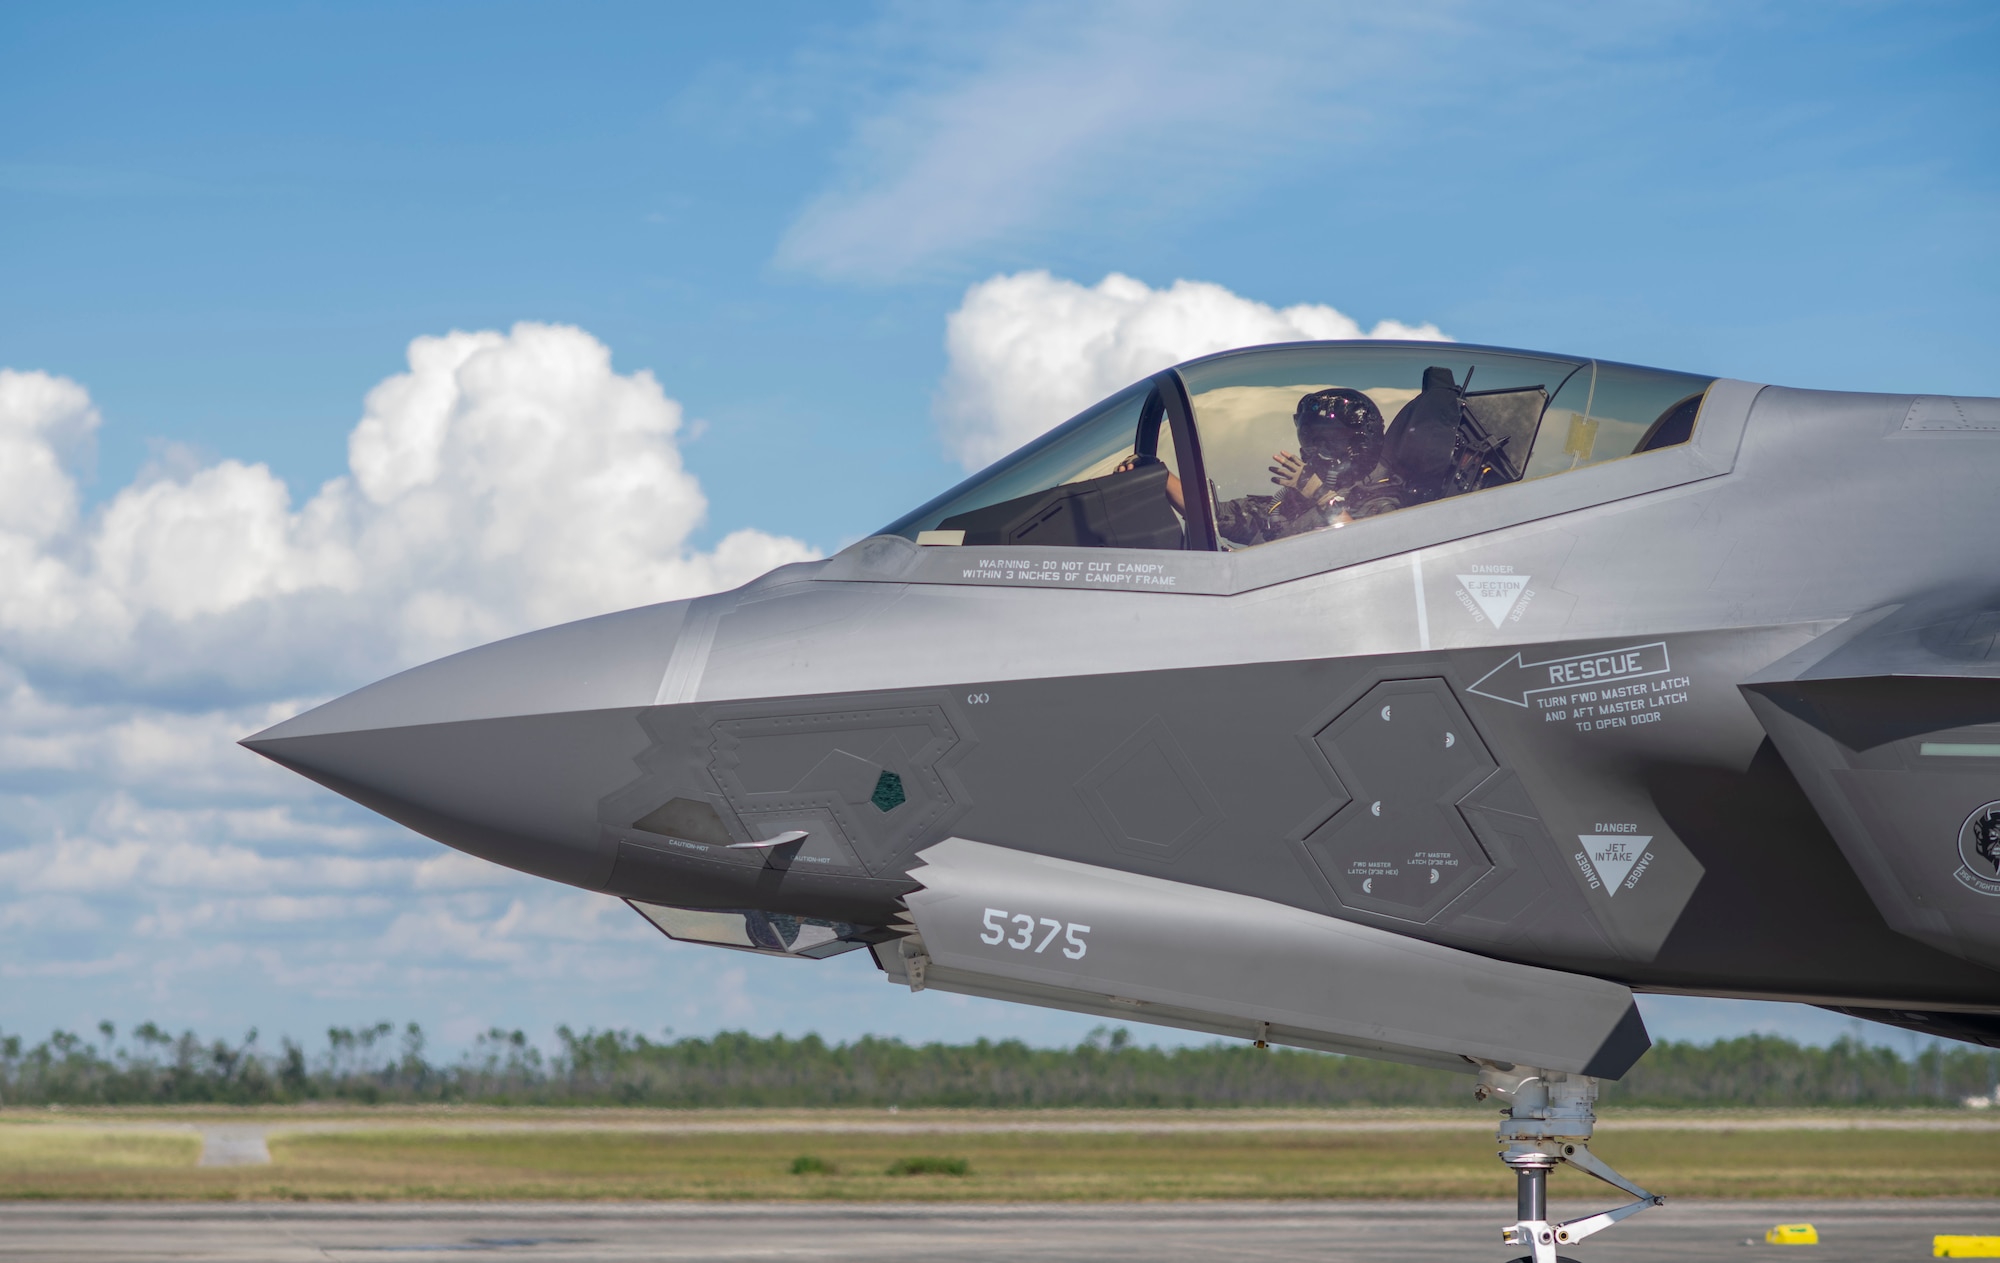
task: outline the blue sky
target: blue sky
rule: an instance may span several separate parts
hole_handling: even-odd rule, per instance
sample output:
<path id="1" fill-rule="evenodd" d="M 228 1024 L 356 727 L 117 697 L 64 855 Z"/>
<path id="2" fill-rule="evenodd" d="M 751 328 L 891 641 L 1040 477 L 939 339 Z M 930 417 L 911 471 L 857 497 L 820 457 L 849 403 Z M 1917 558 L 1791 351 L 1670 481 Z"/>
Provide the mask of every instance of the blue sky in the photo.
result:
<path id="1" fill-rule="evenodd" d="M 1115 272 L 1140 284 L 1139 305 L 1255 329 L 1302 305 L 1452 336 L 1807 386 L 1996 395 L 2000 14 L 1985 4 L 826 5 L 695 6 L 482 4 L 8 5 L 0 33 L 0 365 L 16 372 L 14 427 L 62 458 L 75 504 L 32 540 L 43 569 L 6 575 L 19 599 L 77 622 L 0 609 L 0 937 L 10 1030 L 156 1017 L 306 1031 L 329 1022 L 432 1017 L 449 1030 L 596 1023 L 1069 1039 L 1088 1024 L 1053 1014 L 894 994 L 854 960 L 814 966 L 710 956 L 661 944 L 581 897 L 435 865 L 435 849 L 265 772 L 227 742 L 263 717 L 488 634 L 692 590 L 859 537 L 960 476 L 966 416 L 1029 432 L 1089 383 L 1208 345 L 1125 345 L 1030 404 L 990 397 L 1005 355 L 972 316 L 1024 292 L 1047 339 Z M 626 600 L 616 578 L 445 551 L 394 579 L 341 577 L 351 556 L 407 556 L 426 538 L 349 457 L 358 422 L 409 422 L 377 385 L 409 376 L 412 340 L 492 330 L 491 354 L 570 365 L 650 418 L 633 438 L 665 472 Z M 1830 1015 L 1689 1001 L 1658 1008 L 1662 1033 L 1707 1034 L 1759 1025 L 1823 1037 L 1845 1027 Z M 313 585 L 352 596 L 339 644 L 295 636 L 332 607 L 299 605 Z M 449 493 L 490 519 L 513 500 L 469 483 Z M 200 546 L 155 545 L 189 522 L 212 524 Z M 522 321 L 580 329 L 575 339 L 512 331 Z M 257 557 L 203 552 L 271 534 Z"/>

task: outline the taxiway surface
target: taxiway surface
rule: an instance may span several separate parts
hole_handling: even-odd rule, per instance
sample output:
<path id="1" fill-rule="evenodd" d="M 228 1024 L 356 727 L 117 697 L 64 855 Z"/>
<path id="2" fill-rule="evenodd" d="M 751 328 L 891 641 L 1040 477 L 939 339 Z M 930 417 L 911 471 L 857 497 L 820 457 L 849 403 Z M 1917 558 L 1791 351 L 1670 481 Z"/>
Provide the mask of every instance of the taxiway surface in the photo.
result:
<path id="1" fill-rule="evenodd" d="M 1388 1258 L 1415 1263 L 1503 1262 L 1515 1254 L 1496 1239 L 1512 1205 L 1458 1202 L 1095 1204 L 1091 1205 L 559 1204 L 393 1204 L 371 1205 L 53 1203 L 0 1205 L 0 1260 L 61 1260 L 65 1263 L 227 1263 L 438 1258 L 529 1263 L 608 1263 L 625 1260 L 722 1261 L 776 1260 L 851 1263 L 1018 1263 L 1022 1260 L 1169 1263 L 1239 1259 L 1259 1263 L 1371 1263 Z M 1652 1210 L 1566 1252 L 1586 1263 L 1728 1260 L 1737 1263 L 1916 1263 L 1929 1258 L 1936 1233 L 2000 1233 L 2000 1200 L 1973 1202 L 1683 1202 Z M 1803 1221 L 1817 1224 L 1822 1243 L 1815 1247 L 1766 1246 L 1761 1235 L 1773 1223 Z M 1593 1208 L 1556 1207 L 1567 1215 Z"/>

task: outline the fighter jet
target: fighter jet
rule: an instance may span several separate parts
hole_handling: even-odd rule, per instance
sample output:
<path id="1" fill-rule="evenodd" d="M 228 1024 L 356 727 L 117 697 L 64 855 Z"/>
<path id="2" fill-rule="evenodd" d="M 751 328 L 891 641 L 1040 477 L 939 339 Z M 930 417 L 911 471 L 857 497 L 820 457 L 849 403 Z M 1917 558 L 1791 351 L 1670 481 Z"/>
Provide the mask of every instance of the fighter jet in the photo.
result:
<path id="1" fill-rule="evenodd" d="M 1598 1080 L 1620 1077 L 1650 1046 L 1635 991 L 1805 1002 L 1938 1035 L 2000 1043 L 2000 400 L 1806 391 L 1558 355 L 1454 344 L 1357 341 L 1258 346 L 1193 360 L 1136 383 L 829 559 L 785 566 L 733 591 L 587 619 L 471 650 L 373 684 L 246 739 L 249 748 L 441 843 L 514 869 L 622 898 L 673 939 L 806 959 L 865 949 L 890 982 L 1465 1072 L 1478 1096 L 1505 1102 L 1499 1155 L 1517 1174 L 1519 1217 L 1506 1236 L 1536 1261 L 1658 1200 L 1589 1152 Z M 1548 1221 L 1546 1173 L 1566 1161 L 1626 1191 L 1634 1201 L 1582 1221 Z"/>

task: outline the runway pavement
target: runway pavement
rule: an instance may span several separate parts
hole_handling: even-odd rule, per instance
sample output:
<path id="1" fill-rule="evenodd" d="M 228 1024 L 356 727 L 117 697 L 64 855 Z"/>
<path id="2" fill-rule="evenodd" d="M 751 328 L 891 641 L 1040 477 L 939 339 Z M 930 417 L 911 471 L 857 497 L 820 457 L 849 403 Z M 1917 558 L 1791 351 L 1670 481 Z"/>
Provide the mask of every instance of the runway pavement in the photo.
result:
<path id="1" fill-rule="evenodd" d="M 1330 1263 L 1370 1260 L 1503 1263 L 1516 1254 L 1497 1239 L 1511 1204 L 1450 1202 L 1281 1202 L 1085 1205 L 557 1204 L 0 1204 L 0 1260 L 59 1260 L 63 1263 L 275 1263 L 445 1258 L 530 1263 L 608 1263 L 621 1260 L 1018 1263 L 1023 1260 L 1168 1263 L 1223 1260 Z M 1731 1263 L 1913 1263 L 1930 1258 L 1933 1233 L 2000 1233 L 2000 1200 L 1973 1202 L 1684 1202 L 1649 1211 L 1567 1252 L 1584 1263 L 1727 1260 Z M 1775 1222 L 1814 1222 L 1822 1244 L 1784 1247 L 1763 1244 L 1762 1233 Z M 1563 1215 L 1596 1207 L 1553 1207 Z"/>

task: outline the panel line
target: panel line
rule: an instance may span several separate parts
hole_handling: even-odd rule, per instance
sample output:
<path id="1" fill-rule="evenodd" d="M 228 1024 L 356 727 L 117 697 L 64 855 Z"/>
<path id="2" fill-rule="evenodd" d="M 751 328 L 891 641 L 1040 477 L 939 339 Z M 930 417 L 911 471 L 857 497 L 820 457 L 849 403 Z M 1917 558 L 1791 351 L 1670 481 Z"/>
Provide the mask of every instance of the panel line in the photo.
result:
<path id="1" fill-rule="evenodd" d="M 1418 634 L 1418 643 L 1421 650 L 1429 650 L 1431 646 L 1421 556 L 1413 553 L 1411 560 Z"/>

